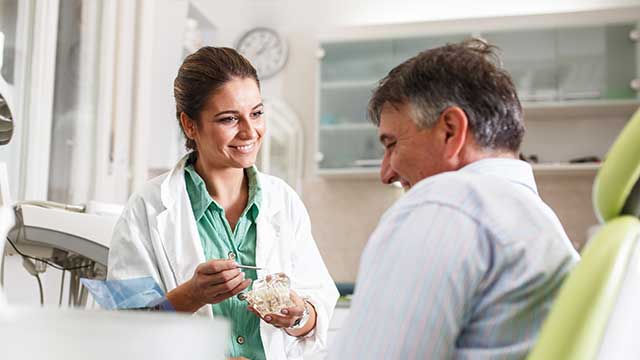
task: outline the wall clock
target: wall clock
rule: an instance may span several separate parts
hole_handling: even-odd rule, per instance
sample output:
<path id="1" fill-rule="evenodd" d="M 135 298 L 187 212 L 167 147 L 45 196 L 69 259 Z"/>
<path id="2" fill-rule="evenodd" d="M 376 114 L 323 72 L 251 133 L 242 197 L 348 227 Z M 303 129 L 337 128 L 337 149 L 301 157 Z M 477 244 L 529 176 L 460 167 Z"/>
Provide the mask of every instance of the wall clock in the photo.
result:
<path id="1" fill-rule="evenodd" d="M 257 71 L 260 79 L 266 79 L 273 76 L 283 69 L 287 61 L 288 53 L 288 48 L 284 39 L 275 31 L 271 29 L 263 27 L 257 27 L 246 32 L 239 40 L 236 47 L 238 51 L 242 54 L 253 64 Z"/>

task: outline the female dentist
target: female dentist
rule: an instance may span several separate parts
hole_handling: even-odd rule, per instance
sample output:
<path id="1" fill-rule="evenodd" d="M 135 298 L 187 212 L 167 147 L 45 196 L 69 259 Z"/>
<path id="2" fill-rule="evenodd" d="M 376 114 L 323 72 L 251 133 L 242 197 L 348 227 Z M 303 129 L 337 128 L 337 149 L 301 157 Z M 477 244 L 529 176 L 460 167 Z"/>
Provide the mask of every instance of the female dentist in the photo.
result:
<path id="1" fill-rule="evenodd" d="M 232 357 L 246 357 L 252 359 L 301 359 L 304 351 L 317 352 L 326 347 L 328 327 L 338 295 L 337 289 L 325 266 L 312 236 L 307 211 L 296 193 L 282 180 L 259 172 L 254 165 L 266 129 L 257 73 L 253 66 L 233 49 L 205 47 L 187 57 L 181 66 L 174 82 L 176 113 L 190 153 L 180 160 L 170 172 L 151 180 L 131 197 L 115 229 L 109 255 L 108 279 L 121 279 L 151 276 L 167 291 L 167 299 L 176 310 L 208 316 L 224 316 L 231 322 L 231 337 L 228 351 Z M 251 281 L 267 275 L 265 270 L 238 269 L 238 264 L 256 266 L 273 273 L 284 272 L 291 278 L 293 291 L 290 296 L 295 306 L 260 319 L 242 299 L 242 292 L 250 289 Z"/>

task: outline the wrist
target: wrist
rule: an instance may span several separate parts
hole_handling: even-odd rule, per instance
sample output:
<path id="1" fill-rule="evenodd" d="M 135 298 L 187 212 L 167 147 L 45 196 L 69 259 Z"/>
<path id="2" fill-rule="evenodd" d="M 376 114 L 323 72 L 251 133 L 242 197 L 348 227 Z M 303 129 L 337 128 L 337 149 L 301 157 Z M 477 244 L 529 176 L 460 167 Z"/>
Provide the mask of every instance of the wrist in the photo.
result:
<path id="1" fill-rule="evenodd" d="M 194 313 L 206 304 L 198 300 L 198 298 L 194 295 L 193 288 L 192 280 L 190 280 L 172 290 L 165 295 L 167 299 L 175 309 L 176 311 Z"/>
<path id="2" fill-rule="evenodd" d="M 316 325 L 317 317 L 317 313 L 314 306 L 310 301 L 304 300 L 306 308 L 308 312 L 308 319 L 303 325 L 296 329 L 287 328 L 283 329 L 288 335 L 296 337 L 303 337 L 309 334 L 315 329 Z"/>
<path id="3" fill-rule="evenodd" d="M 192 313 L 196 311 L 207 304 L 206 302 L 202 300 L 197 291 L 194 279 L 192 277 L 185 285 L 185 294 L 187 298 L 189 303 L 193 309 Z"/>
<path id="4" fill-rule="evenodd" d="M 310 311 L 308 302 L 305 300 L 303 300 L 304 306 L 304 310 L 302 315 L 297 319 L 296 320 L 292 326 L 288 327 L 289 330 L 297 330 L 302 329 L 306 325 L 309 320 L 310 316 Z"/>
<path id="5" fill-rule="evenodd" d="M 175 312 L 176 310 L 172 303 L 169 300 L 167 296 L 164 296 L 153 301 L 147 305 L 147 309 L 151 311 L 171 311 Z"/>

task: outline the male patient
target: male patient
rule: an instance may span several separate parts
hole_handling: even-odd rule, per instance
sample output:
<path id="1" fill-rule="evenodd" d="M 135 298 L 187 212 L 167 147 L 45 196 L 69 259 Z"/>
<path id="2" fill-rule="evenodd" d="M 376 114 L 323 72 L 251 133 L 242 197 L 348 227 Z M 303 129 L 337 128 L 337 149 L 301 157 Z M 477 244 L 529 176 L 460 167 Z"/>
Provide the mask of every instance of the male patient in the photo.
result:
<path id="1" fill-rule="evenodd" d="M 378 129 L 380 141 L 385 149 L 380 178 L 385 183 L 399 181 L 408 191 L 382 217 L 363 252 L 350 313 L 331 349 L 331 359 L 522 359 L 535 343 L 542 323 L 565 276 L 579 258 L 555 214 L 539 197 L 531 166 L 517 158 L 525 130 L 521 105 L 511 78 L 500 66 L 495 48 L 475 39 L 425 51 L 397 66 L 380 82 L 369 103 L 369 116 Z"/>

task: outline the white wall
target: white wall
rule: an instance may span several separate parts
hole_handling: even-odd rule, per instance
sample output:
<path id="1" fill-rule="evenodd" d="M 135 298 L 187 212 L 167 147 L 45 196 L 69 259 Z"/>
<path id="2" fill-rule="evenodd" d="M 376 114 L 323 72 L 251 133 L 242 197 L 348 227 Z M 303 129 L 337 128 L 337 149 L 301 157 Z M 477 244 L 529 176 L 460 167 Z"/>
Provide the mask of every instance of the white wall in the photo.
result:
<path id="1" fill-rule="evenodd" d="M 315 148 L 316 76 L 318 63 L 316 52 L 319 46 L 319 39 L 339 37 L 343 34 L 355 34 L 361 29 L 358 36 L 383 36 L 397 32 L 405 32 L 424 28 L 426 23 L 454 18 L 457 27 L 464 27 L 464 18 L 485 18 L 522 15 L 553 14 L 604 9 L 613 9 L 640 5 L 640 0 L 541 0 L 529 2 L 516 2 L 505 0 L 476 1 L 472 0 L 429 1 L 419 0 L 327 0 L 323 1 L 301 0 L 239 0 L 232 2 L 215 2 L 204 0 L 190 1 L 219 28 L 219 46 L 232 46 L 244 31 L 256 26 L 272 27 L 282 33 L 289 43 L 289 60 L 282 73 L 263 82 L 263 96 L 268 97 L 280 97 L 292 107 L 299 117 L 305 130 L 305 155 L 306 163 L 305 174 L 307 178 L 313 177 Z M 384 24 L 395 24 L 400 26 L 385 27 Z"/>
<path id="2" fill-rule="evenodd" d="M 303 123 L 305 134 L 305 181 L 303 198 L 311 215 L 315 235 L 321 250 L 337 281 L 353 281 L 360 251 L 381 214 L 399 194 L 396 190 L 382 186 L 371 180 L 330 180 L 314 176 L 316 97 L 316 83 L 318 38 L 365 27 L 371 36 L 384 33 L 391 29 L 380 25 L 393 23 L 399 26 L 452 19 L 557 13 L 619 8 L 640 4 L 640 0 L 541 0 L 518 4 L 505 0 L 479 1 L 463 0 L 438 1 L 384 0 L 239 0 L 226 2 L 205 0 L 157 0 L 155 4 L 155 33 L 153 47 L 153 74 L 150 131 L 149 167 L 154 168 L 167 167 L 174 162 L 182 144 L 174 142 L 177 129 L 172 91 L 172 83 L 182 58 L 181 48 L 185 19 L 189 3 L 199 9 L 217 28 L 214 46 L 233 46 L 244 31 L 256 26 L 267 26 L 280 31 L 289 42 L 290 58 L 283 72 L 274 78 L 263 81 L 263 96 L 282 98 L 293 108 Z M 20 258 L 14 256 L 7 259 L 5 276 L 9 301 L 24 304 L 38 304 L 37 282 L 22 269 Z M 45 292 L 45 302 L 52 305 L 57 303 L 60 274 L 51 268 L 43 277 Z M 555 188 L 549 186 L 549 196 L 566 196 L 566 191 L 554 182 Z M 584 193 L 588 192 L 590 180 L 582 181 Z M 574 199 L 584 200 L 582 193 Z M 566 210 L 573 213 L 573 205 Z"/>
<path id="3" fill-rule="evenodd" d="M 280 97 L 290 104 L 303 123 L 305 134 L 305 182 L 303 198 L 310 212 L 316 238 L 336 280 L 353 281 L 360 250 L 384 209 L 397 198 L 397 191 L 370 180 L 331 180 L 315 177 L 313 173 L 315 148 L 316 86 L 317 60 L 315 56 L 319 38 L 328 34 L 342 32 L 338 28 L 375 27 L 376 34 L 387 31 L 381 24 L 400 24 L 421 23 L 438 20 L 570 12 L 616 8 L 640 4 L 640 0 L 542 0 L 514 5 L 512 1 L 498 0 L 480 2 L 468 0 L 433 1 L 385 0 L 244 0 L 228 1 L 192 0 L 193 4 L 216 26 L 216 41 L 215 46 L 233 46 L 243 32 L 255 26 L 268 26 L 281 32 L 289 42 L 290 58 L 283 72 L 274 78 L 263 82 L 263 96 L 268 97 Z M 153 46 L 153 65 L 154 71 L 150 136 L 149 167 L 166 167 L 174 162 L 179 149 L 169 147 L 177 129 L 172 91 L 172 84 L 182 57 L 180 49 L 188 4 L 187 0 L 156 0 L 156 34 Z M 19 258 L 12 257 L 7 260 L 6 277 L 8 298 L 13 303 L 38 304 L 36 281 L 22 269 Z M 44 275 L 45 303 L 56 304 L 60 273 L 51 269 Z M 562 196 L 563 188 L 549 194 Z M 590 181 L 585 181 L 584 189 L 588 191 Z M 581 194 L 575 198 L 585 199 Z M 567 212 L 573 212 L 574 205 Z"/>
<path id="4" fill-rule="evenodd" d="M 347 15 L 342 21 L 348 26 L 394 24 L 441 20 L 504 16 L 546 14 L 616 8 L 636 5 L 640 4 L 639 0 L 547 0 L 525 1 L 497 0 L 476 1 L 472 0 L 451 0 L 447 1 L 421 0 L 401 0 L 397 1 L 381 0 L 350 0 L 345 2 L 335 1 L 329 2 L 342 4 L 340 11 Z"/>
<path id="5" fill-rule="evenodd" d="M 288 41 L 290 50 L 289 61 L 281 74 L 263 82 L 263 96 L 268 97 L 280 97 L 294 109 L 303 124 L 305 135 L 305 176 L 302 196 L 310 214 L 316 240 L 334 278 L 338 281 L 354 281 L 361 250 L 383 211 L 398 197 L 397 191 L 370 180 L 336 180 L 314 176 L 314 157 L 316 149 L 315 127 L 316 111 L 316 80 L 318 68 L 316 53 L 319 47 L 319 39 L 338 39 L 345 36 L 366 37 L 388 37 L 409 32 L 450 31 L 455 28 L 468 30 L 468 23 L 474 23 L 477 28 L 495 26 L 492 18 L 513 16 L 551 14 L 556 15 L 535 18 L 530 26 L 542 26 L 551 18 L 558 23 L 572 23 L 573 17 L 569 13 L 623 8 L 640 5 L 640 0 L 542 0 L 527 2 L 516 2 L 505 0 L 478 1 L 472 0 L 431 1 L 419 0 L 327 0 L 323 1 L 299 0 L 241 0 L 225 3 L 202 0 L 192 0 L 193 4 L 201 10 L 219 30 L 220 45 L 232 46 L 243 32 L 255 26 L 266 26 L 278 30 Z M 581 244 L 584 240 L 584 228 L 595 221 L 589 205 L 589 191 L 592 178 L 578 178 L 560 182 L 541 178 L 543 198 L 559 211 L 560 218 L 567 224 L 570 236 Z M 500 21 L 511 27 L 522 27 L 522 20 L 515 18 Z M 582 212 L 568 210 L 579 200 Z M 580 193 L 571 193 L 576 188 L 582 189 Z"/>
<path id="6" fill-rule="evenodd" d="M 166 168 L 175 162 L 180 150 L 179 145 L 176 140 L 176 135 L 179 130 L 175 114 L 175 104 L 173 96 L 173 82 L 182 59 L 182 49 L 185 21 L 187 15 L 188 5 L 187 1 L 159 0 L 155 2 L 154 13 L 154 29 L 152 52 L 153 76 L 151 88 L 151 103 L 149 127 L 149 142 L 152 150 L 148 152 L 148 167 L 151 169 Z"/>

